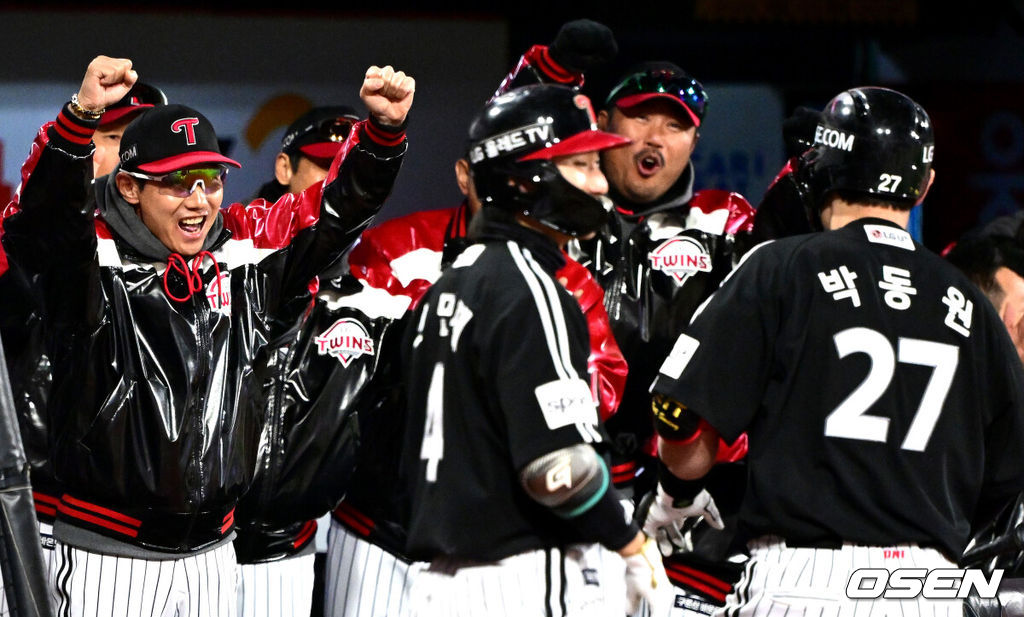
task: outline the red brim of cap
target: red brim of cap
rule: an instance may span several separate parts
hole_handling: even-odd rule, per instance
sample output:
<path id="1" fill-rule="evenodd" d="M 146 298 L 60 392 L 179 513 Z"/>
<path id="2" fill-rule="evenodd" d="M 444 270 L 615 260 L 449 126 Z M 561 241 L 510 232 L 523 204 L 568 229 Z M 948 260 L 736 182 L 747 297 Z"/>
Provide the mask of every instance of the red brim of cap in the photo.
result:
<path id="1" fill-rule="evenodd" d="M 154 106 L 151 104 L 144 104 L 140 105 L 128 106 L 108 110 L 103 113 L 100 119 L 99 126 L 103 126 L 116 121 L 129 115 L 134 114 Z"/>
<path id="2" fill-rule="evenodd" d="M 167 173 L 176 170 L 202 166 L 204 164 L 222 164 L 240 168 L 241 164 L 216 152 L 202 151 L 197 151 L 170 157 L 138 166 L 139 171 L 158 174 Z"/>
<path id="3" fill-rule="evenodd" d="M 332 158 L 338 153 L 344 142 L 329 142 L 323 142 L 308 144 L 300 147 L 299 151 L 305 155 L 312 158 Z"/>
<path id="4" fill-rule="evenodd" d="M 615 102 L 616 106 L 623 109 L 627 109 L 640 104 L 646 101 L 656 98 L 662 98 L 676 104 L 686 111 L 688 116 L 697 128 L 701 125 L 700 118 L 681 100 L 677 97 L 666 93 L 641 93 L 623 97 Z"/>
<path id="5" fill-rule="evenodd" d="M 518 159 L 519 161 L 536 160 L 548 160 L 555 157 L 593 151 L 598 151 L 621 146 L 631 143 L 629 139 L 619 135 L 599 130 L 588 130 L 576 134 L 548 147 L 529 154 Z"/>

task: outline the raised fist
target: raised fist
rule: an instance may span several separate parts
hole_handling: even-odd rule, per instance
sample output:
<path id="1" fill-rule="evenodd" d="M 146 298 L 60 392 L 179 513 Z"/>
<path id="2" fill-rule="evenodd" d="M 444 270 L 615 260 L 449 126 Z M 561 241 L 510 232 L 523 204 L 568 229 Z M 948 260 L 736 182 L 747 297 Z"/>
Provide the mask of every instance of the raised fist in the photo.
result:
<path id="1" fill-rule="evenodd" d="M 415 80 L 401 71 L 395 71 L 393 67 L 389 65 L 382 67 L 372 66 L 367 69 L 360 92 L 360 96 L 369 113 L 381 124 L 389 126 L 398 126 L 404 123 L 412 103 L 415 90 Z"/>

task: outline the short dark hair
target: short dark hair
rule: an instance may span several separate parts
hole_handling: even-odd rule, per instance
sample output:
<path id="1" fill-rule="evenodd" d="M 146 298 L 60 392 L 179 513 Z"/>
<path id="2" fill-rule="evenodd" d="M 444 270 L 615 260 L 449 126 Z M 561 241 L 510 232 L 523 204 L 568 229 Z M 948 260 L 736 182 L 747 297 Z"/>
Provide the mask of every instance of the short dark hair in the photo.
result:
<path id="1" fill-rule="evenodd" d="M 1024 247 L 1013 238 L 999 235 L 979 235 L 967 235 L 960 239 L 946 255 L 946 259 L 965 274 L 979 288 L 987 295 L 994 305 L 998 307 L 1005 295 L 998 283 L 995 275 L 1000 268 L 1005 267 L 1024 278 Z"/>

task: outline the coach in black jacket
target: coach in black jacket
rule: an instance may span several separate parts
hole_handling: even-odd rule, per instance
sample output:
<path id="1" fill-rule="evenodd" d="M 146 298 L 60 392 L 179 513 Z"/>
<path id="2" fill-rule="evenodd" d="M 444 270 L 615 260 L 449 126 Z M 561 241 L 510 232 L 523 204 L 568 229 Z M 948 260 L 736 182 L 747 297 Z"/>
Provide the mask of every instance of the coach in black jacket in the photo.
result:
<path id="1" fill-rule="evenodd" d="M 30 157 L 19 212 L 8 220 L 3 241 L 10 258 L 39 276 L 54 381 L 50 401 L 55 430 L 55 469 L 66 492 L 61 498 L 55 530 L 60 554 L 54 568 L 59 604 L 87 614 L 163 614 L 202 599 L 201 615 L 234 613 L 233 507 L 252 477 L 260 427 L 245 407 L 258 387 L 259 357 L 266 342 L 309 303 L 307 282 L 336 258 L 369 222 L 389 192 L 405 150 L 404 136 L 387 128 L 402 125 L 414 95 L 412 79 L 387 67 L 368 69 L 360 94 L 373 119 L 354 130 L 324 183 L 270 205 L 219 207 L 227 167 L 239 165 L 220 153 L 215 132 L 205 116 L 186 106 L 168 105 L 147 112 L 125 129 L 118 168 L 95 193 L 89 186 L 91 136 L 104 105 L 119 99 L 138 78 L 129 60 L 98 56 L 89 66 L 79 91 L 48 130 L 39 134 Z M 149 573 L 123 584 L 119 568 Z"/>

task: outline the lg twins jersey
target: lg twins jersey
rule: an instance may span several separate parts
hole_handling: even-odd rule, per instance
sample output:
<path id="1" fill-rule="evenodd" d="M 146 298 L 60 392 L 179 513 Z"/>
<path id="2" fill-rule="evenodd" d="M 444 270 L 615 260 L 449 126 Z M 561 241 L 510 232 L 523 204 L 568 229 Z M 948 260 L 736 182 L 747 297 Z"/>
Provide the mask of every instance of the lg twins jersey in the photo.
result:
<path id="1" fill-rule="evenodd" d="M 987 298 L 945 261 L 914 242 L 905 230 L 879 219 L 860 219 L 838 230 L 778 240 L 754 249 L 679 338 L 662 367 L 652 390 L 668 394 L 708 420 L 728 441 L 746 430 L 749 435 L 749 485 L 740 514 L 741 529 L 751 535 L 776 534 L 793 546 L 835 545 L 843 541 L 873 545 L 913 543 L 939 548 L 954 558 L 963 550 L 979 496 L 1013 495 L 1024 487 L 1024 375 L 1004 327 Z"/>
<path id="2" fill-rule="evenodd" d="M 405 347 L 409 361 L 405 369 L 409 390 L 409 423 L 405 443 L 406 469 L 414 486 L 412 514 L 408 530 L 410 557 L 429 560 L 445 555 L 489 562 L 528 550 L 566 543 L 564 524 L 551 511 L 531 499 L 520 486 L 518 471 L 539 456 L 578 443 L 599 441 L 598 417 L 587 379 L 588 336 L 586 323 L 575 299 L 553 278 L 552 257 L 562 260 L 555 245 L 546 239 L 529 244 L 496 240 L 467 248 L 421 300 L 406 333 Z M 547 260 L 539 254 L 547 249 Z"/>

